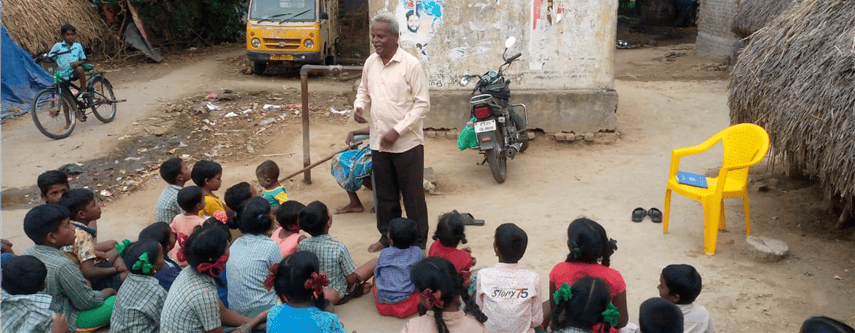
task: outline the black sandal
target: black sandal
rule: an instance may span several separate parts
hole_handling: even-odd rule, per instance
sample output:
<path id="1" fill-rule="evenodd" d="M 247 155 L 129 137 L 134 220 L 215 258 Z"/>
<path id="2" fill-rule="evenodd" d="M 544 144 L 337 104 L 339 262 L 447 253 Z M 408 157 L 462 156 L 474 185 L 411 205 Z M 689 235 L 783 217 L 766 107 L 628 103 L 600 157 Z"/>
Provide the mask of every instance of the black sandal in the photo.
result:
<path id="1" fill-rule="evenodd" d="M 655 208 L 650 208 L 650 209 L 647 213 L 650 217 L 652 222 L 656 223 L 660 223 L 663 222 L 663 214 L 659 209 Z"/>
<path id="2" fill-rule="evenodd" d="M 636 223 L 641 222 L 648 213 L 646 212 L 648 211 L 643 208 L 640 207 L 636 208 L 632 211 L 631 220 Z"/>

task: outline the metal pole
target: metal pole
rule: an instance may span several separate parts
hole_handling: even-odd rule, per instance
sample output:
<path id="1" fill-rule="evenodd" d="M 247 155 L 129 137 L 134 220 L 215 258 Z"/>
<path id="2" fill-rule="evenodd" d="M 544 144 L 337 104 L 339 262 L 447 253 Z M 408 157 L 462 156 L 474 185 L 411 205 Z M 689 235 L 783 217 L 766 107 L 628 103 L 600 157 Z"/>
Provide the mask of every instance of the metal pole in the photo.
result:
<path id="1" fill-rule="evenodd" d="M 303 134 L 303 166 L 305 170 L 304 175 L 304 183 L 311 184 L 311 168 L 308 167 L 311 165 L 310 152 L 310 134 L 309 125 L 308 72 L 329 72 L 337 75 L 343 72 L 347 72 L 362 73 L 362 66 L 343 66 L 339 65 L 333 66 L 303 65 L 300 70 L 301 84 L 302 116 Z"/>

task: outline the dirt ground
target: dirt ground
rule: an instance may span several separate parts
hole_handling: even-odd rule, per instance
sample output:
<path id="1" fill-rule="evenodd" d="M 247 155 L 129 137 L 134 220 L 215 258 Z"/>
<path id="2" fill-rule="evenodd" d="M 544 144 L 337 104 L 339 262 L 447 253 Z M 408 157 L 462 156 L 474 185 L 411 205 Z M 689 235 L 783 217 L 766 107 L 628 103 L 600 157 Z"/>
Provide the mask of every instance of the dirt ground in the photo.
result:
<path id="1" fill-rule="evenodd" d="M 751 170 L 751 219 L 753 235 L 777 238 L 789 244 L 791 255 L 777 263 L 758 263 L 745 256 L 745 224 L 740 200 L 726 201 L 727 230 L 720 232 L 716 256 L 703 255 L 703 214 L 699 203 L 674 195 L 670 232 L 664 235 L 660 224 L 630 222 L 630 211 L 636 207 L 662 207 L 671 149 L 697 144 L 728 125 L 726 66 L 718 59 L 699 57 L 691 42 L 617 50 L 615 87 L 620 97 L 618 113 L 620 138 L 615 144 L 560 143 L 540 134 L 527 151 L 508 163 L 508 181 L 497 185 L 475 152 L 458 150 L 453 139 L 426 139 L 425 164 L 436 172 L 438 194 L 427 196 L 430 219 L 455 208 L 487 221 L 486 227 L 468 227 L 467 238 L 480 267 L 496 263 L 492 248 L 493 229 L 501 223 L 514 222 L 527 231 L 531 242 L 522 263 L 540 274 L 542 289 L 547 290 L 548 271 L 566 256 L 566 226 L 577 216 L 587 216 L 601 223 L 620 246 L 611 263 L 626 279 L 630 321 L 637 322 L 640 302 L 658 295 L 656 287 L 661 269 L 672 262 L 694 264 L 704 278 L 704 289 L 697 301 L 711 309 L 717 331 L 796 332 L 804 318 L 823 314 L 855 325 L 855 232 L 833 229 L 836 217 L 825 211 L 817 185 L 810 181 L 789 179 L 765 161 Z M 288 72 L 260 77 L 242 74 L 240 44 L 199 51 L 192 59 L 167 57 L 168 63 L 121 66 L 107 74 L 122 99 L 115 122 L 106 125 L 93 120 L 80 124 L 69 138 L 57 142 L 40 135 L 27 116 L 2 124 L 2 237 L 12 241 L 18 254 L 33 244 L 22 232 L 21 222 L 28 208 L 40 201 L 33 185 L 38 174 L 66 163 L 80 162 L 84 171 L 71 185 L 110 191 L 99 226 L 101 239 L 131 239 L 154 219 L 154 207 L 163 185 L 154 167 L 169 156 L 184 156 L 192 160 L 211 158 L 224 166 L 222 194 L 228 186 L 245 180 L 257 185 L 253 169 L 266 158 L 278 162 L 284 176 L 302 167 L 302 130 L 294 104 L 299 104 L 299 78 Z M 349 109 L 347 94 L 352 92 L 353 81 L 316 76 L 310 79 L 311 159 L 316 161 L 342 148 L 346 132 L 361 126 L 329 110 Z M 377 238 L 373 213 L 335 215 L 331 232 L 346 244 L 357 264 L 374 257 L 364 250 Z M 311 186 L 302 182 L 301 175 L 285 183 L 290 198 L 306 203 L 318 199 L 332 208 L 344 205 L 348 198 L 329 174 L 329 162 L 313 169 Z M 389 332 L 398 331 L 405 321 L 377 315 L 371 295 L 335 309 L 348 331 Z M 682 160 L 681 169 L 698 173 L 715 172 L 721 158 L 720 147 L 704 154 Z M 210 92 L 232 100 L 210 100 L 223 110 L 206 109 Z M 365 205 L 372 205 L 371 192 L 359 191 Z M 770 191 L 758 192 L 759 185 L 768 185 Z M 282 107 L 264 110 L 265 103 Z M 238 117 L 224 117 L 233 111 Z"/>

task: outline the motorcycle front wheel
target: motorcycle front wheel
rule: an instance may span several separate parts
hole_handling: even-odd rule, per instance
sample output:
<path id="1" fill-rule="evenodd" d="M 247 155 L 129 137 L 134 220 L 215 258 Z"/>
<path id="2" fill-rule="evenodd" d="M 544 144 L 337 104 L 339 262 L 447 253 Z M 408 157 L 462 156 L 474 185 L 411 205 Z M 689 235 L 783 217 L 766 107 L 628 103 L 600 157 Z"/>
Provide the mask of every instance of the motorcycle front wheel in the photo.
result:
<path id="1" fill-rule="evenodd" d="M 498 183 L 502 183 L 506 180 L 507 174 L 507 157 L 495 148 L 485 152 L 486 157 L 491 170 L 491 172 L 494 178 Z"/>

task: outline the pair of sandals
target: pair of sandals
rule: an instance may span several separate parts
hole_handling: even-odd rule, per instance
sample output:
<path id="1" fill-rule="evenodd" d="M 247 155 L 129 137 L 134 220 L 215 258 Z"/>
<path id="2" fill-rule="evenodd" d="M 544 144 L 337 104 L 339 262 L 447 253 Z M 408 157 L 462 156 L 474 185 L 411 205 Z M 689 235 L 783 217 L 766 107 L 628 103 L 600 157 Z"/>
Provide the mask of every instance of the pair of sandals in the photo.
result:
<path id="1" fill-rule="evenodd" d="M 650 208 L 648 211 L 641 207 L 633 209 L 631 217 L 632 221 L 637 223 L 642 221 L 646 216 L 650 216 L 652 222 L 659 223 L 663 222 L 663 213 L 659 209 L 655 208 Z"/>

